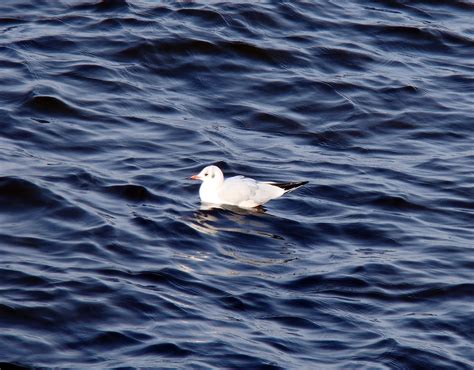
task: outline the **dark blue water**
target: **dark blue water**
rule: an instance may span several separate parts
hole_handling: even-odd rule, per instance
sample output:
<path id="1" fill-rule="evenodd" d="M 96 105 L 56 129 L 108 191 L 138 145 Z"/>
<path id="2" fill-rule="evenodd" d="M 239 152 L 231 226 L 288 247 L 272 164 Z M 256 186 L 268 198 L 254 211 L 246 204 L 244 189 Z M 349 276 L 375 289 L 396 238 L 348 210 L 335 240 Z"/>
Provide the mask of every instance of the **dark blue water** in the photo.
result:
<path id="1" fill-rule="evenodd" d="M 258 2 L 23 0 L 0 1 L 0 363 L 29 367 L 110 367 L 354 369 L 468 369 L 474 368 L 474 3 L 469 0 Z M 185 178 L 215 162 L 229 175 L 241 174 L 263 180 L 284 181 L 309 180 L 309 185 L 267 205 L 267 213 L 200 208 L 197 184 Z"/>

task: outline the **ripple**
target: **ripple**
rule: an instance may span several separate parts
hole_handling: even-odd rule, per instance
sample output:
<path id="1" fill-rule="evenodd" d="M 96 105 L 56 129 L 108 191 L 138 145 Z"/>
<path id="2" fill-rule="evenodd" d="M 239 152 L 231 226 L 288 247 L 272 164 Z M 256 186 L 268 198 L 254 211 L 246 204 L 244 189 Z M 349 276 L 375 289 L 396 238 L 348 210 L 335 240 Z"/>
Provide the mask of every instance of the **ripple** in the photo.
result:
<path id="1" fill-rule="evenodd" d="M 35 96 L 26 103 L 26 107 L 27 107 L 41 113 L 44 113 L 50 115 L 77 115 L 78 111 L 59 98 L 51 96 Z"/>

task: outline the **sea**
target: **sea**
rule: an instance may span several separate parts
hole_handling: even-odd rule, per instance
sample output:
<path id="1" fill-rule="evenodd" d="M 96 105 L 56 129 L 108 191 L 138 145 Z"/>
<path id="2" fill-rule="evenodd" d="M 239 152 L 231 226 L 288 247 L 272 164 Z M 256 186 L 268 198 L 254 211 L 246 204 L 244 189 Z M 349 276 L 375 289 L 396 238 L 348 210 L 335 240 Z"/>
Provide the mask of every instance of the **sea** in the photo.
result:
<path id="1" fill-rule="evenodd" d="M 474 4 L 473 0 L 318 0 L 309 1 L 1 0 L 0 5 L 0 368 L 306 369 L 474 369 Z M 201 206 L 198 182 L 188 179 L 211 163 L 220 167 L 226 176 L 243 175 L 262 181 L 309 181 L 306 185 L 268 204 L 261 210 Z"/>

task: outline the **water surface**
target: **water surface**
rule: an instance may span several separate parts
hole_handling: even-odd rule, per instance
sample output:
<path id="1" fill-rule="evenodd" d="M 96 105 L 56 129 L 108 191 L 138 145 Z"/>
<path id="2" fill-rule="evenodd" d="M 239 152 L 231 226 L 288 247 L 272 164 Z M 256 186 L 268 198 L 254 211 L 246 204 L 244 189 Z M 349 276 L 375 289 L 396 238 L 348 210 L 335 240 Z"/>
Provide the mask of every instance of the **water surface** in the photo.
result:
<path id="1" fill-rule="evenodd" d="M 9 0 L 0 3 L 0 223 L 0 362 L 28 367 L 119 367 L 353 369 L 469 369 L 474 367 L 473 293 L 474 155 L 474 3 L 462 0 L 275 2 L 260 2 L 50 1 Z M 200 209 L 197 184 L 184 179 L 214 162 L 229 175 L 241 174 L 263 180 L 309 180 L 310 184 L 268 205 L 265 213 L 220 209 Z"/>

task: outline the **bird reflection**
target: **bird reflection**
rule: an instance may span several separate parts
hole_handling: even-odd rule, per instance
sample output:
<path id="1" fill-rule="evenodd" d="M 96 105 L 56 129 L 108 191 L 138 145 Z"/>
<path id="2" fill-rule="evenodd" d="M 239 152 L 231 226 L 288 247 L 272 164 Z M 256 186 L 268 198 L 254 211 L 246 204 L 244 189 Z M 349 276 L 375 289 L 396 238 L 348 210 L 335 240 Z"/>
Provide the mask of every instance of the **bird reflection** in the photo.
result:
<path id="1" fill-rule="evenodd" d="M 208 205 L 204 204 L 197 210 L 193 211 L 191 215 L 183 220 L 189 226 L 200 233 L 218 238 L 217 248 L 220 254 L 244 264 L 258 267 L 262 266 L 286 264 L 297 259 L 293 250 L 293 244 L 280 235 L 269 231 L 272 231 L 288 221 L 267 212 L 265 208 L 253 209 L 244 209 L 235 207 Z M 256 240 L 252 238 L 246 238 L 247 236 L 267 238 L 267 242 L 262 240 L 262 244 L 270 248 L 252 248 Z M 240 274 L 238 270 L 232 270 L 231 274 Z"/>
<path id="2" fill-rule="evenodd" d="M 263 206 L 259 206 L 251 208 L 241 208 L 236 206 L 228 205 L 217 205 L 209 203 L 201 203 L 200 210 L 203 211 L 217 210 L 218 209 L 227 210 L 232 212 L 236 214 L 244 215 L 248 215 L 266 213 L 267 209 Z"/>
<path id="3" fill-rule="evenodd" d="M 282 236 L 262 230 L 261 229 L 269 224 L 262 221 L 276 217 L 267 212 L 267 210 L 262 206 L 251 209 L 245 209 L 233 206 L 212 205 L 202 203 L 200 209 L 193 213 L 193 217 L 187 219 L 189 226 L 199 232 L 210 235 L 214 235 L 223 231 L 228 232 L 241 233 L 249 235 L 256 235 L 279 240 L 285 240 Z M 231 227 L 232 224 L 239 226 L 237 227 Z"/>

